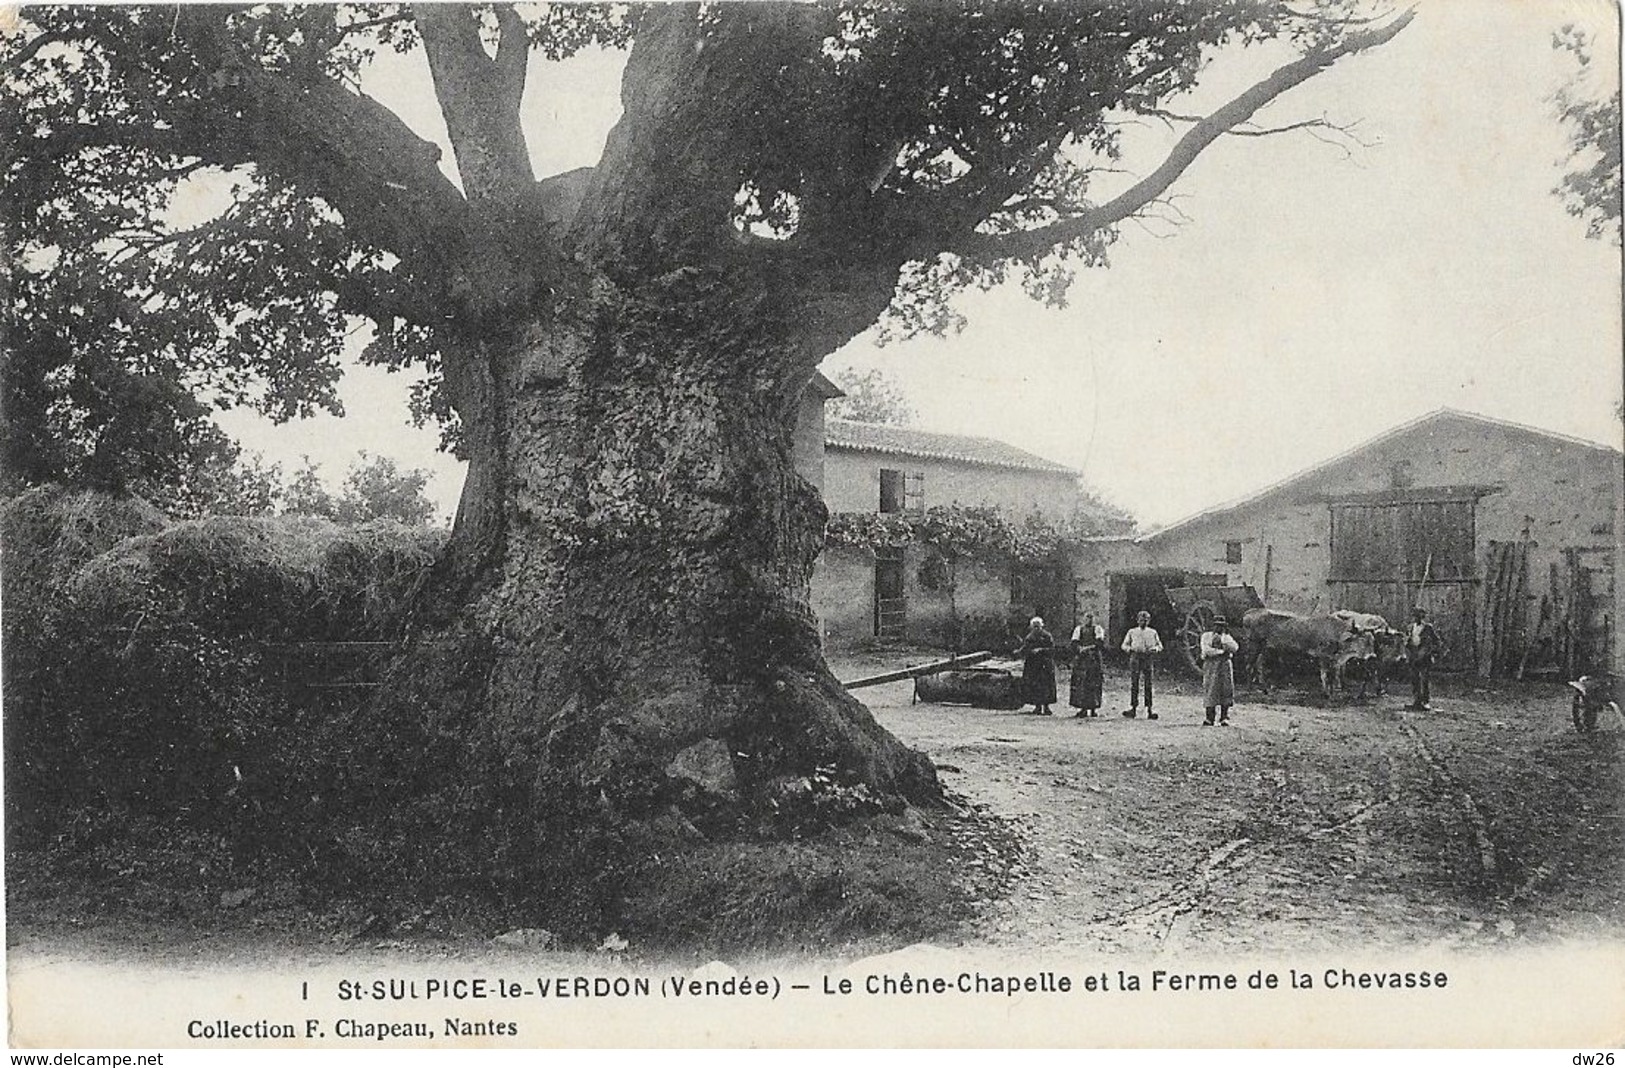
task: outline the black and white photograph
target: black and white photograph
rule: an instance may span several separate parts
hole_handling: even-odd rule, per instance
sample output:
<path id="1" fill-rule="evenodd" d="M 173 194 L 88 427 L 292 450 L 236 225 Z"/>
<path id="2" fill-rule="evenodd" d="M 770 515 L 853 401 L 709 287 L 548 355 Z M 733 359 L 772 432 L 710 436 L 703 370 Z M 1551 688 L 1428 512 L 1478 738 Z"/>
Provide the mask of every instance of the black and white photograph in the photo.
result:
<path id="1" fill-rule="evenodd" d="M 0 8 L 4 325 L 0 350 L 0 597 L 8 1042 L 13 1049 L 155 1051 L 437 1051 L 571 1047 L 1547 1048 L 1592 1065 L 1625 1042 L 1625 590 L 1617 575 L 1625 513 L 1619 7 L 1607 0 L 753 0 L 745 3 L 109 4 Z"/>

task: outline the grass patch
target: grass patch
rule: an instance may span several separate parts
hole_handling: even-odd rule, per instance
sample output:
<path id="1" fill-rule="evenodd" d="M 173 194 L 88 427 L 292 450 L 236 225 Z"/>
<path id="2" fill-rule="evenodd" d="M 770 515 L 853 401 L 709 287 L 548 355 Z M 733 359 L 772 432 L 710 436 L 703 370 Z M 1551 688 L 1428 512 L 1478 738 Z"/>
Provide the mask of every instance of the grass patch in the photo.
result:
<path id="1" fill-rule="evenodd" d="M 756 953 L 834 954 L 880 952 L 921 941 L 949 939 L 993 887 L 949 877 L 993 849 L 1016 849 L 1007 829 L 978 815 L 925 813 L 900 834 L 895 816 L 861 821 L 800 840 L 694 841 L 656 852 L 627 852 L 612 872 L 552 870 L 551 879 L 599 892 L 589 903 L 579 894 L 506 895 L 472 886 L 451 894 L 426 884 L 370 889 L 334 886 L 319 867 L 240 861 L 225 836 L 173 832 L 156 821 L 135 819 L 82 820 L 42 848 L 8 854 L 8 909 L 18 929 L 177 926 L 194 935 L 249 930 L 276 932 L 316 941 L 482 942 L 515 927 L 542 927 L 556 934 L 562 948 L 592 948 L 611 932 L 628 939 L 634 953 L 702 958 Z"/>

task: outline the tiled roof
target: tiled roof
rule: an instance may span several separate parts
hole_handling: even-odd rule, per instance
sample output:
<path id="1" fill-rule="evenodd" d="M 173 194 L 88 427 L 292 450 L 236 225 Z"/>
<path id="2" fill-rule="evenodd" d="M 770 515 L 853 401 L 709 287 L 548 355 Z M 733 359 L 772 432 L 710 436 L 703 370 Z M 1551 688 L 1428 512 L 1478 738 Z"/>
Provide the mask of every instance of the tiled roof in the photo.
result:
<path id="1" fill-rule="evenodd" d="M 1053 473 L 1076 476 L 1076 471 L 1064 465 L 1032 454 L 996 439 L 925 431 L 897 426 L 831 419 L 826 422 L 825 443 L 827 449 L 877 452 L 885 454 L 954 461 L 973 465 Z"/>

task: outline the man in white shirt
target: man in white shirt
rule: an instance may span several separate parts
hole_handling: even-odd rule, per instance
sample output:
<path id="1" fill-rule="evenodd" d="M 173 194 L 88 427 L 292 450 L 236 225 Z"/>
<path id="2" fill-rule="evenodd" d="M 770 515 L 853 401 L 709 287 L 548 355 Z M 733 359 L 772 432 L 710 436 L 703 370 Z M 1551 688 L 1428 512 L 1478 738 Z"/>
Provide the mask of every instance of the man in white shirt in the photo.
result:
<path id="1" fill-rule="evenodd" d="M 1123 718 L 1135 718 L 1138 714 L 1140 681 L 1144 677 L 1147 718 L 1154 720 L 1159 718 L 1153 709 L 1153 672 L 1154 658 L 1163 651 L 1163 646 L 1157 631 L 1150 626 L 1151 617 L 1148 611 L 1140 611 L 1136 618 L 1136 626 L 1127 632 L 1121 645 L 1122 651 L 1129 654 L 1131 681 L 1131 708 L 1122 712 Z"/>

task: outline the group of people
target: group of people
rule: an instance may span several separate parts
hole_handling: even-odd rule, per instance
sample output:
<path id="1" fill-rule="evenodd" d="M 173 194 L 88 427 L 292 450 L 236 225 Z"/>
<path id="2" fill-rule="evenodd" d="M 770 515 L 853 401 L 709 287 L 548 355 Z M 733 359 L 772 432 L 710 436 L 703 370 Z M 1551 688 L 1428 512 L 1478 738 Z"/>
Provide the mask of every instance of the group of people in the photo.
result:
<path id="1" fill-rule="evenodd" d="M 1071 635 L 1069 646 L 1072 664 L 1068 704 L 1077 710 L 1073 718 L 1096 718 L 1103 703 L 1105 630 L 1095 622 L 1094 613 L 1087 613 Z M 1055 671 L 1055 641 L 1041 617 L 1034 616 L 1016 654 L 1023 659 L 1023 698 L 1033 705 L 1032 714 L 1053 715 L 1052 705 L 1057 702 Z M 1120 649 L 1128 655 L 1130 670 L 1130 707 L 1122 712 L 1123 718 L 1138 718 L 1143 683 L 1146 718 L 1159 719 L 1154 707 L 1155 658 L 1163 652 L 1163 644 L 1148 612 L 1140 611 L 1135 626 L 1126 633 Z M 1221 697 L 1223 717 L 1218 721 L 1227 725 L 1229 710 L 1234 701 L 1234 681 L 1230 661 L 1237 650 L 1236 640 L 1228 635 L 1226 621 L 1221 617 L 1214 622 L 1214 632 L 1203 633 L 1204 693 Z M 1214 706 L 1209 706 L 1207 723 L 1213 723 Z M 1213 651 L 1211 673 L 1208 666 L 1210 644 Z"/>
<path id="2" fill-rule="evenodd" d="M 1240 645 L 1230 632 L 1228 620 L 1220 614 L 1200 636 L 1199 646 L 1205 726 L 1228 726 L 1235 699 L 1234 661 Z M 1077 710 L 1073 718 L 1097 718 L 1103 701 L 1105 630 L 1096 623 L 1094 613 L 1086 613 L 1068 641 L 1072 662 L 1068 704 Z M 1050 716 L 1057 697 L 1055 670 L 1055 641 L 1041 617 L 1034 616 L 1016 654 L 1023 659 L 1022 685 L 1024 701 L 1033 705 L 1032 714 Z M 1130 707 L 1122 712 L 1123 718 L 1138 718 L 1142 683 L 1147 719 L 1159 719 L 1154 709 L 1154 662 L 1164 647 L 1147 611 L 1140 611 L 1121 643 L 1121 651 L 1128 655 L 1130 671 Z M 1431 665 L 1442 655 L 1442 642 L 1420 605 L 1413 610 L 1413 621 L 1404 638 L 1413 694 L 1412 710 L 1429 711 Z"/>

